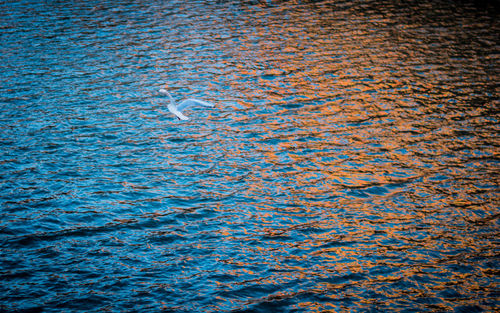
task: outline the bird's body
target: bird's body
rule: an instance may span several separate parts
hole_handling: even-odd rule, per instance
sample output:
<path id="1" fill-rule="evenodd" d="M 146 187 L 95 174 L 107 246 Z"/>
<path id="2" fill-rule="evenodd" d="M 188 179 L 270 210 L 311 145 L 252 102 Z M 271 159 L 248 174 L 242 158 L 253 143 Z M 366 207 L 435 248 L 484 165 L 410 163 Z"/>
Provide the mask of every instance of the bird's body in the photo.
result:
<path id="1" fill-rule="evenodd" d="M 168 91 L 164 89 L 160 89 L 160 92 L 167 95 L 169 97 L 170 101 L 170 102 L 167 107 L 168 107 L 169 111 L 178 117 L 179 119 L 184 120 L 189 120 L 189 118 L 182 113 L 182 111 L 192 106 L 212 107 L 216 106 L 214 104 L 206 102 L 201 100 L 195 99 L 187 99 L 181 102 L 177 105 L 176 104 L 174 100 Z"/>

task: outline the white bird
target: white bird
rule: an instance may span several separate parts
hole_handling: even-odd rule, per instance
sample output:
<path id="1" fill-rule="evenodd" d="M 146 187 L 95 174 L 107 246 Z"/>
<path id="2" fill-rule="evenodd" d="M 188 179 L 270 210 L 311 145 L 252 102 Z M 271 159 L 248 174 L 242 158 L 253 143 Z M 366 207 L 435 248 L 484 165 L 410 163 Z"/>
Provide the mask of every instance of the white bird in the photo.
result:
<path id="1" fill-rule="evenodd" d="M 184 120 L 189 120 L 189 118 L 182 113 L 183 110 L 189 107 L 197 105 L 197 106 L 208 107 L 213 107 L 216 105 L 201 100 L 195 99 L 187 99 L 181 102 L 177 105 L 176 104 L 174 100 L 168 91 L 164 89 L 160 89 L 159 92 L 165 94 L 169 97 L 170 101 L 169 105 L 168 103 L 168 108 L 170 112 L 177 116 L 179 119 Z"/>

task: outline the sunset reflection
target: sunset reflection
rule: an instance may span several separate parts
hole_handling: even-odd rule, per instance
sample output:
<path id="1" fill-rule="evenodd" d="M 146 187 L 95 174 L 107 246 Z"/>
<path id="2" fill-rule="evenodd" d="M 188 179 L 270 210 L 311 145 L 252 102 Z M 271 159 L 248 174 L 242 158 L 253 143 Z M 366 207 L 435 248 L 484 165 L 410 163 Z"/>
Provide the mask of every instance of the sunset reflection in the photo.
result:
<path id="1" fill-rule="evenodd" d="M 489 6 L 476 1 L 440 2 L 426 1 L 402 5 L 399 1 L 202 1 L 147 3 L 82 2 L 38 4 L 30 1 L 0 4 L 1 72 L 0 97 L 0 220 L 0 312 L 76 311 L 201 312 L 431 312 L 444 311 L 471 312 L 494 311 L 498 307 L 497 288 L 498 187 L 498 20 Z M 188 98 L 204 99 L 216 105 L 211 110 L 188 109 L 191 120 L 179 120 L 168 110 L 169 99 L 157 91 L 167 87 L 177 101 Z"/>

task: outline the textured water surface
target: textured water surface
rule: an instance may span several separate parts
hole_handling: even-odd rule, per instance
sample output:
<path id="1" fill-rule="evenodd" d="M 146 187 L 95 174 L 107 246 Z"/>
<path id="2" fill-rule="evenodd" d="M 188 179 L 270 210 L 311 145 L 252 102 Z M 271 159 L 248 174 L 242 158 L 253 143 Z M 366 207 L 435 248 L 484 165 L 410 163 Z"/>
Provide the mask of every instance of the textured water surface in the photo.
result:
<path id="1" fill-rule="evenodd" d="M 499 20 L 494 7 L 482 2 L 456 1 L 33 1 L 0 1 L 0 311 L 87 312 L 311 312 L 326 311 L 485 312 L 499 310 L 499 196 L 498 183 L 499 161 Z M 167 98 L 157 92 L 164 86 L 179 100 L 192 96 L 217 104 L 214 109 L 195 109 L 184 112 L 192 119 L 180 122 L 166 109 Z"/>

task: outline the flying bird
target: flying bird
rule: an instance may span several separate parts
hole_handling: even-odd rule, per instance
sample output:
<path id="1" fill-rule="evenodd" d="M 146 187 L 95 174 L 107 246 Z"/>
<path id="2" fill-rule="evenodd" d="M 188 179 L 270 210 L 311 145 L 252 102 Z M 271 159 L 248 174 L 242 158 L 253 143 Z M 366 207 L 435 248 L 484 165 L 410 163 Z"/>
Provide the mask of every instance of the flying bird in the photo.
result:
<path id="1" fill-rule="evenodd" d="M 195 99 L 187 99 L 183 101 L 178 104 L 176 104 L 174 100 L 168 91 L 163 88 L 159 90 L 160 93 L 165 94 L 169 97 L 170 101 L 169 105 L 168 103 L 168 108 L 170 112 L 177 116 L 180 120 L 189 120 L 189 117 L 185 116 L 182 112 L 184 110 L 192 106 L 210 107 L 214 107 L 216 105 L 201 100 Z"/>

